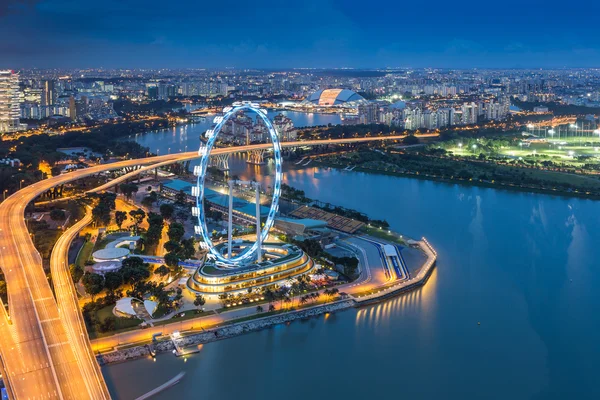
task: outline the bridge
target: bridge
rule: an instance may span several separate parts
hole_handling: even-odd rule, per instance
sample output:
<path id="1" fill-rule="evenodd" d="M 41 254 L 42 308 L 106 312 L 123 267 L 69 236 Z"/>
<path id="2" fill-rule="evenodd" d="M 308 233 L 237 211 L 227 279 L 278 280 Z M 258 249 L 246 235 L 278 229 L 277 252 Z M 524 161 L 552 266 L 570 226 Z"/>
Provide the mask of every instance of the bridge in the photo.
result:
<path id="1" fill-rule="evenodd" d="M 128 180 L 137 175 L 175 162 L 191 160 L 199 157 L 198 152 L 186 152 L 138 159 L 134 159 L 99 165 L 43 180 L 26 187 L 13 194 L 0 204 L 0 266 L 5 276 L 8 294 L 8 311 L 1 303 L 0 322 L 0 365 L 11 399 L 109 399 L 110 395 L 87 340 L 87 333 L 81 321 L 76 298 L 67 292 L 54 294 L 50 287 L 42 265 L 42 260 L 33 243 L 27 227 L 24 214 L 26 206 L 36 198 L 54 187 L 103 172 L 129 168 L 128 172 L 90 191 L 95 192 L 105 190 Z M 282 147 L 316 146 L 329 144 L 338 145 L 404 139 L 401 135 L 357 138 L 282 142 Z M 213 149 L 215 155 L 271 148 L 271 143 Z M 72 284 L 71 280 L 60 278 L 61 288 Z M 77 313 L 64 313 L 68 306 Z"/>

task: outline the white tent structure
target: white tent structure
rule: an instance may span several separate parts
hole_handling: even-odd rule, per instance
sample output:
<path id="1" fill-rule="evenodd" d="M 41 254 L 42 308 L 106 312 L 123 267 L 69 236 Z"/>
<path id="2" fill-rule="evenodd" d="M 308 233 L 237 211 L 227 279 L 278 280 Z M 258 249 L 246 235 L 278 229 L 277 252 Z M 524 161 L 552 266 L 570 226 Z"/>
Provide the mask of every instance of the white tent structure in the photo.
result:
<path id="1" fill-rule="evenodd" d="M 156 309 L 158 304 L 154 301 L 148 300 L 144 300 L 144 302 L 143 303 L 146 310 L 150 316 L 152 316 Z"/>
<path id="2" fill-rule="evenodd" d="M 137 315 L 133 307 L 133 303 L 132 303 L 135 299 L 131 297 L 126 297 L 118 300 L 115 307 L 115 310 L 120 313 L 128 315 L 128 316 L 137 317 Z"/>
<path id="3" fill-rule="evenodd" d="M 130 297 L 124 297 L 126 298 L 119 299 L 116 304 L 115 309 L 116 312 L 127 316 L 134 317 L 138 317 L 133 304 L 135 301 L 143 304 L 144 308 L 151 317 L 155 311 L 157 307 L 157 303 L 150 300 L 146 300 L 142 301 L 138 299 Z"/>

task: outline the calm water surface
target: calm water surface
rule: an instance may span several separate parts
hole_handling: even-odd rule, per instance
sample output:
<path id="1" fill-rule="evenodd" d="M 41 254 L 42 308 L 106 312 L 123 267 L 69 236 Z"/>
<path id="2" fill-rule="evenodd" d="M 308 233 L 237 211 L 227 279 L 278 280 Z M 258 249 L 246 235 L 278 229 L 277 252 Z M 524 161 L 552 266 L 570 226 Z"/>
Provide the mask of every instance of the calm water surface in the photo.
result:
<path id="1" fill-rule="evenodd" d="M 129 137 L 142 145 L 149 148 L 150 151 L 156 154 L 163 154 L 187 151 L 194 151 L 198 149 L 200 142 L 199 138 L 205 131 L 213 126 L 212 120 L 215 116 L 208 116 L 205 122 L 199 122 L 191 124 L 180 125 L 167 129 L 140 134 Z M 341 123 L 341 116 L 338 114 L 328 114 L 308 113 L 289 111 L 276 111 L 268 110 L 267 115 L 272 119 L 279 114 L 283 114 L 289 117 L 293 122 L 295 127 L 300 127 L 326 125 L 331 124 L 336 125 Z"/>
<path id="2" fill-rule="evenodd" d="M 184 370 L 188 373 L 180 384 L 159 395 L 155 399 L 193 398 L 246 399 L 272 398 L 299 399 L 356 399 L 379 398 L 451 399 L 600 399 L 597 381 L 600 346 L 597 333 L 600 328 L 599 264 L 600 254 L 600 202 L 454 185 L 418 180 L 325 169 L 287 170 L 285 182 L 306 191 L 307 196 L 369 213 L 370 217 L 388 220 L 393 229 L 414 237 L 426 236 L 439 252 L 438 267 L 425 287 L 382 304 L 300 322 L 205 345 L 200 352 L 184 362 L 170 354 L 160 355 L 156 362 L 144 359 L 102 368 L 115 398 L 131 399 L 155 387 Z"/>

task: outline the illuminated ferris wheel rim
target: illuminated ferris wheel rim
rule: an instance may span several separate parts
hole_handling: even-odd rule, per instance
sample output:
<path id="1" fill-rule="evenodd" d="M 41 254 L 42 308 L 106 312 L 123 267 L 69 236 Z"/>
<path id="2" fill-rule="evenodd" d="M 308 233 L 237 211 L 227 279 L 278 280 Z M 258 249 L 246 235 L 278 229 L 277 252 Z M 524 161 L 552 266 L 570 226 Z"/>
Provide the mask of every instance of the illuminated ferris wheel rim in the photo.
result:
<path id="1" fill-rule="evenodd" d="M 273 147 L 273 155 L 275 163 L 275 179 L 273 187 L 273 197 L 267 219 L 261 232 L 261 242 L 265 241 L 274 223 L 274 217 L 278 210 L 278 203 L 281 191 L 282 173 L 282 167 L 281 148 L 276 130 L 267 116 L 266 111 L 257 104 L 248 102 L 242 102 L 223 109 L 224 116 L 215 116 L 214 121 L 215 127 L 206 131 L 207 140 L 206 145 L 200 144 L 199 153 L 201 157 L 200 164 L 194 168 L 194 172 L 197 177 L 197 184 L 193 189 L 193 194 L 196 198 L 196 206 L 192 210 L 193 215 L 198 217 L 198 224 L 195 228 L 195 232 L 201 235 L 211 255 L 219 261 L 228 264 L 237 264 L 249 261 L 253 258 L 258 249 L 258 240 L 252 246 L 247 248 L 235 257 L 229 258 L 224 257 L 214 246 L 208 234 L 204 206 L 204 181 L 209 162 L 210 154 L 218 136 L 226 122 L 234 115 L 239 112 L 245 110 L 253 111 L 264 123 L 269 133 Z"/>

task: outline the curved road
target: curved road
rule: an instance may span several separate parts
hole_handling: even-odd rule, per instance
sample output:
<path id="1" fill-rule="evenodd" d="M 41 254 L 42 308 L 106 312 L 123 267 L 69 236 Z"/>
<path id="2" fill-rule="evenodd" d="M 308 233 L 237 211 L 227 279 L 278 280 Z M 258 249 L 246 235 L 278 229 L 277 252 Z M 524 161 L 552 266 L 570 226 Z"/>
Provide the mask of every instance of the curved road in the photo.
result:
<path id="1" fill-rule="evenodd" d="M 137 166 L 142 167 L 94 190 L 98 191 L 109 188 L 142 172 L 164 165 L 197 158 L 198 152 L 189 152 L 129 160 L 95 166 L 38 182 L 24 188 L 6 199 L 0 206 L 0 267 L 4 273 L 7 285 L 10 317 L 0 311 L 0 353 L 2 365 L 11 395 L 16 399 L 44 399 L 49 398 L 72 399 L 98 399 L 109 398 L 102 376 L 95 372 L 95 360 L 85 340 L 72 340 L 88 335 L 77 317 L 60 310 L 43 269 L 41 258 L 30 237 L 24 216 L 25 207 L 37 197 L 52 187 L 106 171 Z M 389 140 L 401 140 L 403 135 L 359 138 L 283 142 L 281 147 L 296 147 L 329 144 L 345 144 Z M 271 144 L 254 145 L 213 149 L 212 154 L 224 154 L 271 148 Z M 59 299 L 68 296 L 59 289 L 57 294 Z"/>

